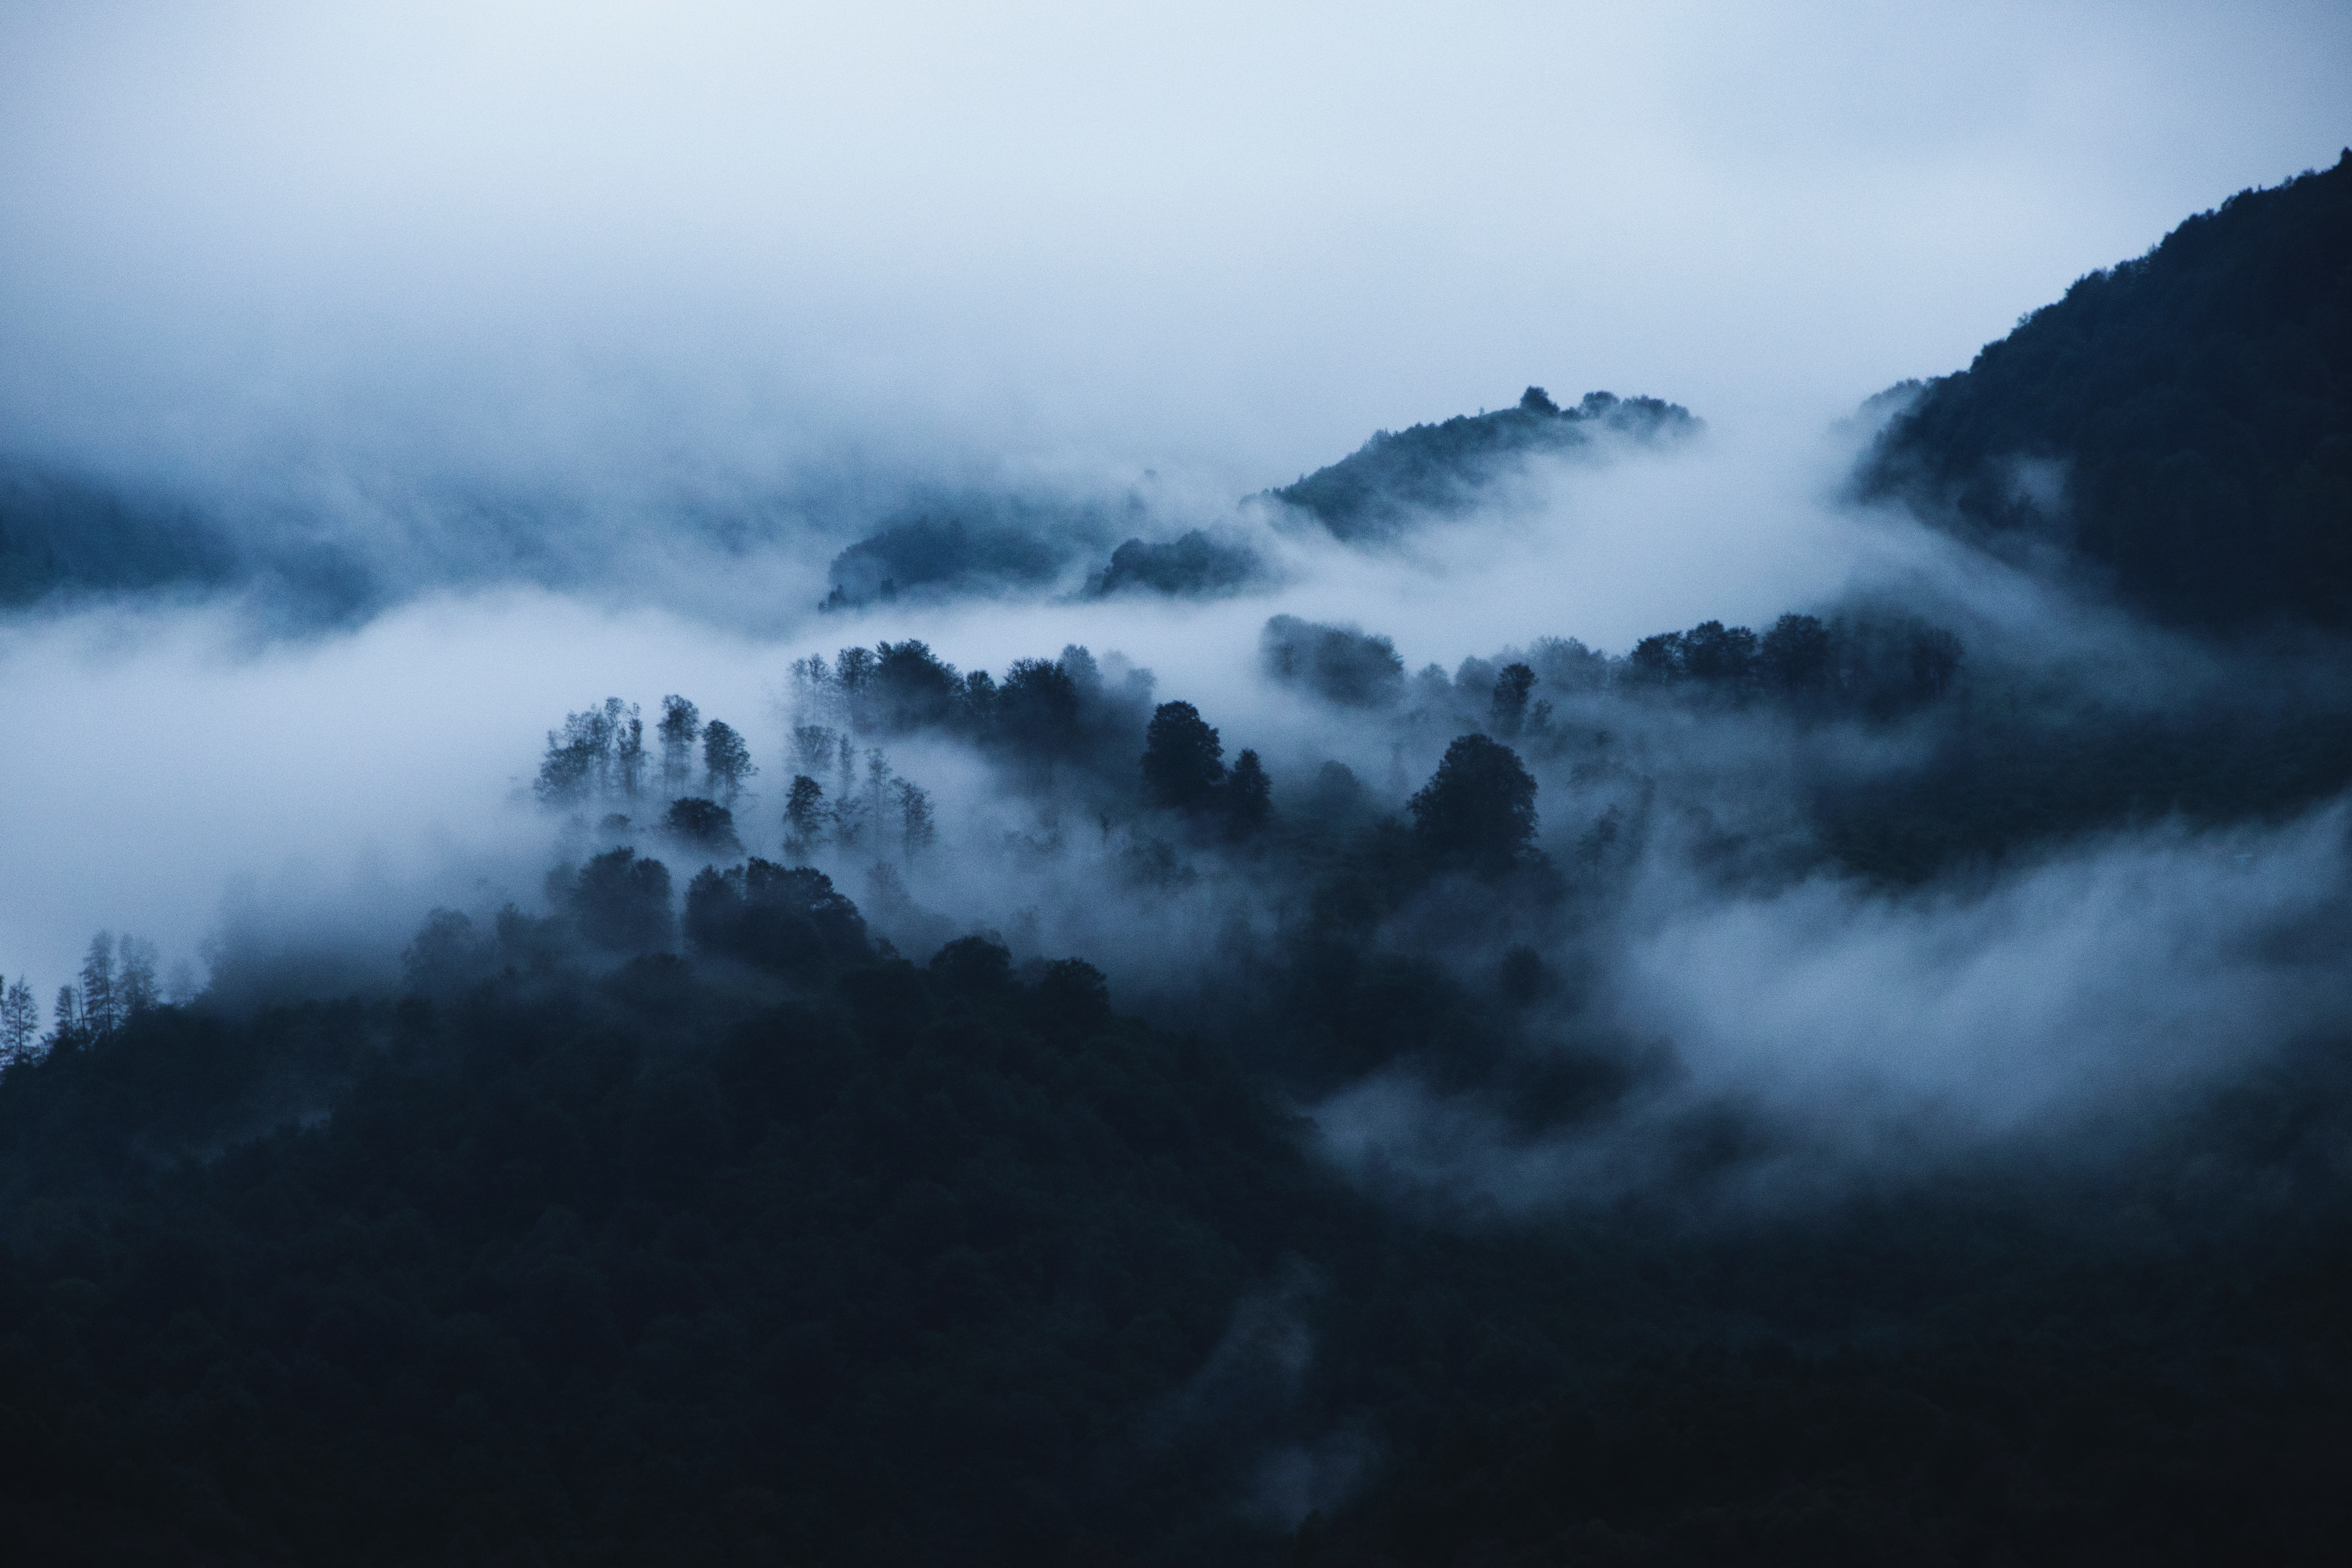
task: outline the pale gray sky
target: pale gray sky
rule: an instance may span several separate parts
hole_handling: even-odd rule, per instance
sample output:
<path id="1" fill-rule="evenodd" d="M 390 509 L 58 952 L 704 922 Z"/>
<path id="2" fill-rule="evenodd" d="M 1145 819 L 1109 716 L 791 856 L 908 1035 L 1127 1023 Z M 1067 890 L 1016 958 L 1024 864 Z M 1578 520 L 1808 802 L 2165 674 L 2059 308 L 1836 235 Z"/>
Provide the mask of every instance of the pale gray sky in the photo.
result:
<path id="1" fill-rule="evenodd" d="M 1173 463 L 1251 489 L 1348 451 L 1369 431 L 1506 401 L 1526 382 L 1673 396 L 1717 421 L 1831 415 L 1895 378 L 1951 369 L 2085 269 L 2140 252 L 2188 213 L 2332 160 L 2352 130 L 2352 11 L 2339 4 L 1241 5 L 400 4 L 7 5 L 0 16 L 0 418 L 8 445 L 100 452 L 131 466 L 247 468 L 330 453 L 399 469 L 635 471 L 652 462 L 765 474 L 812 451 L 1001 457 L 1080 468 Z"/>

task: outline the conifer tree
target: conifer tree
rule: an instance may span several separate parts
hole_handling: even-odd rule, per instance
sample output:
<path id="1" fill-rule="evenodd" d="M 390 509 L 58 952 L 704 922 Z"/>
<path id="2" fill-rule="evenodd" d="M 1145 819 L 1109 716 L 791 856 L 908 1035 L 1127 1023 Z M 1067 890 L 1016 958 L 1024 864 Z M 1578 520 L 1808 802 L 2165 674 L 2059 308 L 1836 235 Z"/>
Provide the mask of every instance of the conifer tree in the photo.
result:
<path id="1" fill-rule="evenodd" d="M 93 937 L 80 969 L 80 1007 L 83 1025 L 90 1032 L 100 1036 L 110 1032 L 121 1020 L 115 984 L 114 939 L 110 932 L 101 931 Z"/>
<path id="2" fill-rule="evenodd" d="M 38 1029 L 38 1005 L 29 984 L 21 976 L 0 989 L 0 1065 L 23 1059 L 30 1055 Z"/>
<path id="3" fill-rule="evenodd" d="M 126 1022 L 152 1009 L 160 1000 L 156 973 L 157 952 L 152 942 L 126 934 L 120 938 L 117 948 L 118 964 L 114 991 L 118 1023 Z"/>
<path id="4" fill-rule="evenodd" d="M 53 1005 L 53 1026 L 49 1042 L 53 1047 L 58 1045 L 71 1045 L 79 1039 L 84 1028 L 79 997 L 72 984 L 59 986 Z"/>
<path id="5" fill-rule="evenodd" d="M 690 785 L 692 751 L 701 731 L 698 706 L 679 695 L 664 696 L 657 732 L 661 752 L 662 790 L 666 797 L 677 797 Z"/>

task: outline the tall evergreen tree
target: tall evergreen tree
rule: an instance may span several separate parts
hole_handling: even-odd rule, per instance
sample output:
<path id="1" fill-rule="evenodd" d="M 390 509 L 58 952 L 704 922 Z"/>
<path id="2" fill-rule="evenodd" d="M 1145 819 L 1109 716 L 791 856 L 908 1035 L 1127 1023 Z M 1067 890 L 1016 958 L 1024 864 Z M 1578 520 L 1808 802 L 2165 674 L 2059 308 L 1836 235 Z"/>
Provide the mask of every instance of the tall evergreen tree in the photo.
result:
<path id="1" fill-rule="evenodd" d="M 0 989 L 0 1065 L 25 1058 L 30 1054 L 38 1031 L 38 1005 L 29 984 L 21 976 Z"/>
<path id="2" fill-rule="evenodd" d="M 119 965 L 113 988 L 119 1021 L 125 1021 L 152 1010 L 161 1000 L 156 973 L 157 952 L 152 942 L 125 933 L 118 940 L 117 953 Z"/>
<path id="3" fill-rule="evenodd" d="M 661 752 L 662 791 L 665 797 L 675 798 L 690 786 L 692 752 L 701 731 L 698 706 L 679 695 L 665 695 L 657 732 Z"/>
<path id="4" fill-rule="evenodd" d="M 79 1039 L 85 1028 L 79 996 L 73 984 L 65 984 L 58 988 L 53 1005 L 53 1025 L 49 1041 L 53 1047 L 59 1045 L 71 1045 Z"/>
<path id="5" fill-rule="evenodd" d="M 101 931 L 93 937 L 83 961 L 80 972 L 81 1016 L 85 1026 L 93 1034 L 102 1035 L 111 1032 L 121 1020 L 118 999 L 115 993 L 115 962 L 114 941 L 112 933 Z"/>

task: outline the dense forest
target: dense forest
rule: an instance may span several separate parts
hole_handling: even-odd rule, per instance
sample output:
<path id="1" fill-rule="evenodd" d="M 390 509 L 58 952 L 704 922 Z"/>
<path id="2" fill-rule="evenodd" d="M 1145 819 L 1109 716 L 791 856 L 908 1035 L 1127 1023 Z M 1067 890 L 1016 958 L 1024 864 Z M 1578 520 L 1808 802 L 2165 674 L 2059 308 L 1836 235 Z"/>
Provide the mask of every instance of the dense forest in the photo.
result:
<path id="1" fill-rule="evenodd" d="M 2350 151 L 2333 168 L 2241 195 L 2182 225 L 2146 256 L 2082 278 L 2060 300 L 2032 313 L 1965 371 L 1928 383 L 1885 430 L 1856 478 L 1862 494 L 1906 499 L 1930 520 L 1951 518 L 1975 536 L 2022 552 L 2051 552 L 2097 571 L 2130 603 L 2179 624 L 2252 630 L 2293 618 L 2342 630 L 2352 624 L 2352 165 Z"/>
<path id="2" fill-rule="evenodd" d="M 2194 219 L 2143 260 L 2086 280 L 1964 372 L 1903 397 L 1856 480 L 2093 595 L 1992 611 L 1963 590 L 1855 590 L 1746 625 L 1717 617 L 1596 648 L 1569 632 L 1418 668 L 1389 628 L 1252 612 L 1246 687 L 1181 680 L 1076 643 L 982 668 L 914 614 L 927 597 L 1215 595 L 1275 586 L 1250 535 L 1129 507 L 938 495 L 878 509 L 831 565 L 832 608 L 890 637 L 776 664 L 772 712 L 714 711 L 679 691 L 593 698 L 510 747 L 524 889 L 462 875 L 378 954 L 383 984 L 323 988 L 242 927 L 219 933 L 203 982 L 138 936 L 102 931 L 51 1004 L 21 974 L 0 982 L 0 1552 L 34 1563 L 1329 1564 L 2327 1563 L 2352 1525 L 2352 678 L 2329 562 L 2346 164 Z M 1396 433 L 1254 505 L 1377 554 L 1414 520 L 1466 516 L 1529 461 L 1694 437 L 1680 407 L 1597 394 L 1565 410 L 1535 387 L 1517 407 Z M 40 541 L 83 531 L 132 589 L 247 579 L 101 497 L 18 483 L 0 496 L 13 602 L 104 584 Z M 2141 527 L 2157 469 L 2179 509 Z"/>
<path id="3" fill-rule="evenodd" d="M 40 1561 L 449 1561 L 1627 1563 L 2134 1558 L 2319 1561 L 2349 1519 L 2336 1482 L 2351 1397 L 2341 1034 L 2294 1037 L 2252 1079 L 2188 1098 L 2124 1145 L 2092 1160 L 1957 1149 L 1826 1195 L 1765 1197 L 1799 1128 L 1730 1092 L 1692 1092 L 1669 1045 L 1623 1035 L 1587 996 L 1591 933 L 1623 918 L 1637 847 L 1723 787 L 1719 763 L 1663 748 L 1688 728 L 1767 728 L 1820 765 L 1863 736 L 1943 735 L 1899 767 L 1849 763 L 1836 790 L 1783 781 L 1832 832 L 1717 823 L 1706 853 L 1735 881 L 1799 846 L 1897 878 L 2126 817 L 2144 781 L 2050 782 L 2030 747 L 1980 764 L 2042 811 L 1954 809 L 1948 756 L 2028 730 L 1952 631 L 1862 609 L 1659 634 L 1614 657 L 1567 638 L 1414 676 L 1381 635 L 1277 616 L 1258 650 L 1267 679 L 1398 734 L 1444 734 L 1436 767 L 1399 803 L 1339 762 L 1280 778 L 1144 672 L 1078 649 L 966 674 L 912 639 L 801 662 L 785 748 L 762 773 L 741 732 L 685 699 L 591 704 L 549 733 L 532 794 L 563 829 L 542 912 L 437 910 L 410 942 L 398 994 L 236 1007 L 162 991 L 138 948 L 99 945 L 48 1032 L 0 1078 L 6 1531 Z M 1098 967 L 925 910 L 964 868 L 1059 859 L 1105 902 L 1238 887 L 1265 939 L 1192 953 L 1194 995 L 1145 984 L 1124 1006 Z M 1643 1141 L 1643 1172 L 1535 1210 L 1333 1163 L 1306 1111 L 1400 1077 L 1497 1126 L 1506 1150 Z M 1003 795 L 1102 824 L 1090 870 L 1033 835 L 1000 842 L 940 813 L 885 751 L 946 743 L 983 758 Z M 2334 743 L 2297 790 L 2262 769 L 2205 804 L 2222 821 L 2341 786 L 2347 761 Z"/>

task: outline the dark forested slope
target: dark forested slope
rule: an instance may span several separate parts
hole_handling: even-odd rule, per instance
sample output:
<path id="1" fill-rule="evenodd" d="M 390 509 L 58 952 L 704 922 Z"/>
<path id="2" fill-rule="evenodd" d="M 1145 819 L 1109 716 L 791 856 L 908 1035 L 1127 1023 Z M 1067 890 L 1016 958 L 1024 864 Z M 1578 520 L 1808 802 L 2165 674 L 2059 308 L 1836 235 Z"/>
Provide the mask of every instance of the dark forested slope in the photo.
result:
<path id="1" fill-rule="evenodd" d="M 1484 489 L 1530 456 L 1583 448 L 1603 429 L 1643 440 L 1675 438 L 1694 433 L 1700 425 L 1684 407 L 1650 397 L 1622 399 L 1603 391 L 1589 394 L 1575 407 L 1559 408 L 1540 387 L 1528 387 L 1516 407 L 1377 434 L 1355 453 L 1272 493 L 1275 498 L 1307 511 L 1342 540 L 1376 538 L 1393 531 L 1416 512 L 1444 512 L 1465 507 Z"/>
<path id="2" fill-rule="evenodd" d="M 2147 256 L 2088 276 L 1981 353 L 1968 370 L 1930 383 L 1882 435 L 1857 475 L 1864 496 L 1905 498 L 1932 520 L 1954 518 L 1979 538 L 2009 546 L 2053 545 L 2105 574 L 2129 602 L 2177 625 L 2242 628 L 2290 617 L 2337 628 L 2352 626 L 2352 152 L 2331 169 L 2239 196 L 2183 224 Z"/>
<path id="3" fill-rule="evenodd" d="M 26 1563 L 867 1563 L 2007 1562 L 2324 1562 L 2352 1521 L 2340 1484 L 2351 1398 L 2340 1041 L 2183 1118 L 2140 1159 L 2095 1178 L 2028 1163 L 1728 1227 L 1691 1223 L 1670 1194 L 1540 1222 L 1438 1224 L 1325 1176 L 1260 1082 L 1226 1051 L 1116 1017 L 1083 964 L 1013 971 L 1001 947 L 967 938 L 917 967 L 879 952 L 822 878 L 768 868 L 764 916 L 721 897 L 688 902 L 696 953 L 584 968 L 558 925 L 509 916 L 492 938 L 440 921 L 419 941 L 407 999 L 271 1007 L 247 1019 L 160 1006 L 7 1069 L 0 1099 L 0 1553 Z"/>

